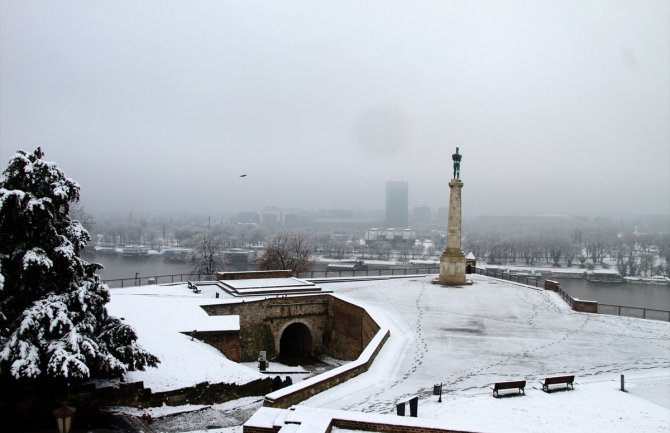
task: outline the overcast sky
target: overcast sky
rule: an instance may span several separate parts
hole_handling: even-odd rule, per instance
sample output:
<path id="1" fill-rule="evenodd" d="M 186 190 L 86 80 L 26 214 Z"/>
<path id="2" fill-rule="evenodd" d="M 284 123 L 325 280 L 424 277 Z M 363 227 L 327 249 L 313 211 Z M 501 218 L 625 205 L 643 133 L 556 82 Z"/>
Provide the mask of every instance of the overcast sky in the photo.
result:
<path id="1" fill-rule="evenodd" d="M 16 149 L 32 150 L 38 146 L 82 187 L 84 206 L 92 213 L 227 213 L 272 205 L 287 208 L 384 208 L 385 180 L 408 180 L 410 205 L 447 206 L 452 154 L 459 145 L 462 155 L 463 205 L 465 215 L 589 214 L 670 214 L 670 4 L 667 0 L 603 1 L 255 1 L 52 1 L 0 0 L 0 165 L 4 168 Z"/>

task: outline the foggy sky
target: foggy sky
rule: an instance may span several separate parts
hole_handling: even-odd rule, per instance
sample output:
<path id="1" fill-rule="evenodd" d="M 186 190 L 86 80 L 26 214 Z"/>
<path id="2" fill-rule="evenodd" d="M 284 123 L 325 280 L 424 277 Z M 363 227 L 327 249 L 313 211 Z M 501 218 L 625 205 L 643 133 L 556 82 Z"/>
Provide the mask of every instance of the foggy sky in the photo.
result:
<path id="1" fill-rule="evenodd" d="M 452 152 L 461 147 L 464 215 L 586 214 L 670 214 L 670 3 L 666 1 L 323 1 L 34 1 L 0 0 L 0 165 L 3 170 L 14 151 L 39 147 L 82 187 L 82 202 L 89 212 L 162 214 L 167 212 L 222 213 L 260 209 L 267 204 L 287 208 L 383 208 L 386 180 L 409 181 L 409 205 L 447 206 Z"/>

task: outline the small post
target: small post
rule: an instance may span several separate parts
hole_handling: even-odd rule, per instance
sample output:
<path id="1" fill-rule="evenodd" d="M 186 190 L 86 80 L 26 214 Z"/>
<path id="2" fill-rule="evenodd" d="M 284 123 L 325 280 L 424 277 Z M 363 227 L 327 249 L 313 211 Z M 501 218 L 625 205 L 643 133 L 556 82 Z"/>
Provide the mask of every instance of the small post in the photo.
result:
<path id="1" fill-rule="evenodd" d="M 620 376 L 620 390 L 623 392 L 625 392 L 624 380 L 624 376 L 622 373 Z"/>
<path id="2" fill-rule="evenodd" d="M 410 413 L 410 417 L 418 417 L 418 396 L 414 396 L 413 398 L 409 400 Z"/>

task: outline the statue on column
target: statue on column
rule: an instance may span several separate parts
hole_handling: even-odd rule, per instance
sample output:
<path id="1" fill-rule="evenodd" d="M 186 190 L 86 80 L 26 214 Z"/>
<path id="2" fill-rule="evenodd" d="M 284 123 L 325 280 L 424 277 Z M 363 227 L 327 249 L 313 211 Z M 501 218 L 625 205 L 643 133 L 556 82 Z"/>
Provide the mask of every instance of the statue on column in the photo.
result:
<path id="1" fill-rule="evenodd" d="M 452 154 L 453 165 L 454 171 L 453 178 L 456 179 L 460 179 L 460 163 L 463 155 L 459 154 L 459 149 L 457 146 L 456 150 L 456 154 Z"/>

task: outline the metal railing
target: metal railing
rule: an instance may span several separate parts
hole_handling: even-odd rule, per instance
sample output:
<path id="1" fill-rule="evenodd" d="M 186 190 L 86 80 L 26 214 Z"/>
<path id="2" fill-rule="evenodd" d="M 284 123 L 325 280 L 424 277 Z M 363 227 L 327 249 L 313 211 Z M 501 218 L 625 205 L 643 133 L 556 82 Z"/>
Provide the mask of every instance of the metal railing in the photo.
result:
<path id="1" fill-rule="evenodd" d="M 413 275 L 424 274 L 439 273 L 439 267 L 410 267 L 408 268 L 393 268 L 358 270 L 334 270 L 310 271 L 299 274 L 298 278 L 319 278 L 385 276 Z M 111 288 L 118 288 L 158 284 L 164 284 L 190 281 L 197 281 L 216 280 L 216 275 L 192 274 L 172 274 L 168 275 L 158 275 L 140 276 L 129 278 L 102 280 Z"/>
<path id="2" fill-rule="evenodd" d="M 538 276 L 533 276 L 517 275 L 504 272 L 498 269 L 484 269 L 476 268 L 476 273 L 482 275 L 488 276 L 510 281 L 537 287 L 544 287 L 544 279 Z"/>
<path id="3" fill-rule="evenodd" d="M 670 311 L 654 309 L 605 304 L 597 302 L 597 312 L 600 314 L 606 314 L 646 319 L 655 320 L 670 321 Z M 477 273 L 479 274 L 517 282 L 538 287 L 544 287 L 544 280 L 538 277 L 529 277 L 517 275 L 511 275 L 503 272 L 497 269 L 477 269 Z M 571 308 L 575 302 L 574 298 L 559 285 L 557 293 Z"/>
<path id="4" fill-rule="evenodd" d="M 169 275 L 139 276 L 132 278 L 102 280 L 111 288 L 118 288 L 138 286 L 149 285 L 174 283 L 190 281 L 199 281 L 216 280 L 216 275 L 194 274 L 171 274 Z"/>
<path id="5" fill-rule="evenodd" d="M 598 303 L 598 313 L 646 319 L 666 321 L 670 321 L 670 311 L 635 307 L 631 307 Z"/>
<path id="6" fill-rule="evenodd" d="M 299 274 L 299 278 L 306 278 L 310 279 L 321 278 L 367 277 L 384 276 L 414 275 L 439 273 L 439 266 L 435 267 L 416 267 L 394 268 L 355 270 L 332 270 L 310 271 Z"/>

